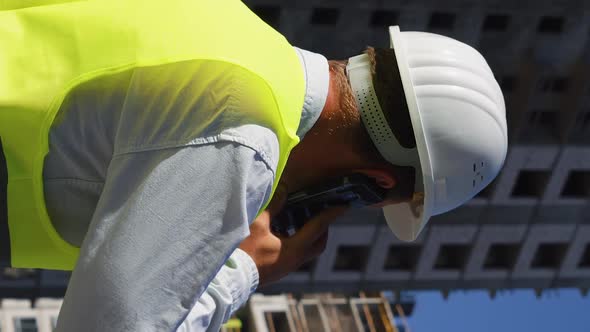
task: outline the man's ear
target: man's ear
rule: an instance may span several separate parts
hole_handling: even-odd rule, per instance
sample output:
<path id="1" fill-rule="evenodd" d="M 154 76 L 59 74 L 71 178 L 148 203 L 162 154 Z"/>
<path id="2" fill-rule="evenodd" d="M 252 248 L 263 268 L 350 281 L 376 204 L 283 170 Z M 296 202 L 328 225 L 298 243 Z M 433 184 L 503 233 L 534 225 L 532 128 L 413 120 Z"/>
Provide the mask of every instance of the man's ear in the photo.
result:
<path id="1" fill-rule="evenodd" d="M 391 189 L 396 185 L 396 181 L 394 175 L 390 171 L 379 169 L 355 169 L 354 172 L 363 174 L 374 179 L 379 186 L 386 189 Z"/>

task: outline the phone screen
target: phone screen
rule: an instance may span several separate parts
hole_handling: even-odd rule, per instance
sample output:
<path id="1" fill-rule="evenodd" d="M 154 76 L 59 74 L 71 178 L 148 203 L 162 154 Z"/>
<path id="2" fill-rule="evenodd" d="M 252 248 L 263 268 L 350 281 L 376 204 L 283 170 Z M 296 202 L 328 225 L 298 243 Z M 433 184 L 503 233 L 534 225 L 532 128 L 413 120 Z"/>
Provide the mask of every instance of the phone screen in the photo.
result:
<path id="1" fill-rule="evenodd" d="M 292 194 L 288 196 L 285 206 L 279 215 L 274 218 L 272 222 L 272 229 L 275 233 L 287 236 L 292 236 L 296 231 L 302 227 L 307 220 L 327 207 L 341 205 L 347 205 L 353 208 L 359 208 L 379 203 L 386 198 L 387 190 L 377 185 L 373 179 L 361 174 L 351 174 L 353 175 L 330 179 L 321 184 Z"/>

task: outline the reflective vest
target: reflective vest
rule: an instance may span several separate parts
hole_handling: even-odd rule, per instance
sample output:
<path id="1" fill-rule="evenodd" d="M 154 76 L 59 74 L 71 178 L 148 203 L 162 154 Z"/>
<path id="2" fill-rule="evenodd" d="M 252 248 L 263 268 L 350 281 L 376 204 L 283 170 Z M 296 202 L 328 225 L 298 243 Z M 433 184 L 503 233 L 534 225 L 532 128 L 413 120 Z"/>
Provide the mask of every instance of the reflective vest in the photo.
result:
<path id="1" fill-rule="evenodd" d="M 11 266 L 68 270 L 73 269 L 80 250 L 65 242 L 52 226 L 45 207 L 42 175 L 44 159 L 48 152 L 48 133 L 56 114 L 69 92 L 84 83 L 135 68 L 183 62 L 208 61 L 250 72 L 249 92 L 257 108 L 247 114 L 252 123 L 267 126 L 278 138 L 280 153 L 273 189 L 273 195 L 291 150 L 299 141 L 296 132 L 299 124 L 305 91 L 304 75 L 296 52 L 284 38 L 261 20 L 238 0 L 129 0 L 65 1 L 48 0 L 16 1 L 6 0 L 0 3 L 0 138 L 7 169 L 7 221 L 10 238 Z"/>

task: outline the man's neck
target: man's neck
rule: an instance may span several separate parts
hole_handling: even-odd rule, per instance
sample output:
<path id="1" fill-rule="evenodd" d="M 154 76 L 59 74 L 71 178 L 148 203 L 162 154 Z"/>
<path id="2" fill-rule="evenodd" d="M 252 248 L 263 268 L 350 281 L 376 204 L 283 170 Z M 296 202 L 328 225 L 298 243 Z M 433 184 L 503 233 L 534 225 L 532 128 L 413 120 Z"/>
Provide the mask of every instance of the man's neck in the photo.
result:
<path id="1" fill-rule="evenodd" d="M 282 185 L 287 186 L 289 192 L 293 192 L 317 183 L 328 177 L 348 174 L 356 167 L 361 166 L 360 161 L 356 155 L 352 153 L 350 146 L 343 137 L 343 133 L 339 129 L 341 125 L 341 111 L 339 101 L 339 92 L 331 78 L 328 96 L 321 114 L 315 124 L 292 151 L 281 179 Z"/>

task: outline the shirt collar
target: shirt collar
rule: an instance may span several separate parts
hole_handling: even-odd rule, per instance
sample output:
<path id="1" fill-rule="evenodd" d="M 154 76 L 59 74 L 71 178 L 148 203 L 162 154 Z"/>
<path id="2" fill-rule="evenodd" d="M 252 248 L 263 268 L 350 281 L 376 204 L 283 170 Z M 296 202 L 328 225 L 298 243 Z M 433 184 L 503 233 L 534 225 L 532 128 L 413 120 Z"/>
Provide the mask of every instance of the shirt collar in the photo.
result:
<path id="1" fill-rule="evenodd" d="M 302 112 L 297 134 L 300 139 L 303 139 L 304 135 L 313 127 L 320 115 L 324 107 L 327 98 L 330 78 L 328 60 L 322 55 L 294 47 L 297 53 L 303 69 L 306 83 L 306 90 Z"/>

